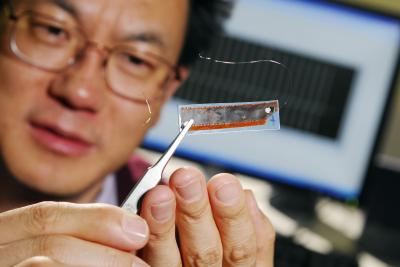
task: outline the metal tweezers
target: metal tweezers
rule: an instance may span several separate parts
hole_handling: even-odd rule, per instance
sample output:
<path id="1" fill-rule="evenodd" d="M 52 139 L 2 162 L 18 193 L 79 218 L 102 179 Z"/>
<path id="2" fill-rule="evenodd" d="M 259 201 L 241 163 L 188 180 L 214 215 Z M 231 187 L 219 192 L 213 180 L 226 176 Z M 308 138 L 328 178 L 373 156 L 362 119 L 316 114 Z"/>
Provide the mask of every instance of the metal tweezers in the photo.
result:
<path id="1" fill-rule="evenodd" d="M 161 157 L 153 166 L 149 167 L 143 177 L 138 181 L 121 206 L 122 208 L 131 212 L 136 213 L 140 210 L 140 206 L 142 198 L 146 192 L 158 185 L 162 178 L 162 174 L 167 164 L 177 148 L 195 121 L 192 119 L 186 122 L 185 126 L 177 136 L 166 151 Z"/>

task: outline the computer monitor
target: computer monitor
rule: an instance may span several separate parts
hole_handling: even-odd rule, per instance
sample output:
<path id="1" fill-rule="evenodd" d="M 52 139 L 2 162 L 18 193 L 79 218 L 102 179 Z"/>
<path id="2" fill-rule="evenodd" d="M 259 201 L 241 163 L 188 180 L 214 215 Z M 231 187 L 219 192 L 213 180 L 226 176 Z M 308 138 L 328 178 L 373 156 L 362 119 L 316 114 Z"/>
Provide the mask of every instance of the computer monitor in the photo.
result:
<path id="1" fill-rule="evenodd" d="M 179 130 L 178 122 L 177 105 L 190 102 L 197 103 L 218 101 L 235 102 L 254 100 L 269 100 L 276 97 L 281 100 L 281 129 L 277 131 L 243 132 L 224 134 L 188 136 L 177 151 L 177 155 L 260 178 L 321 192 L 340 199 L 356 199 L 360 194 L 395 75 L 399 56 L 400 28 L 398 20 L 381 14 L 364 11 L 323 1 L 277 0 L 238 0 L 231 16 L 227 22 L 225 35 L 215 41 L 211 49 L 203 53 L 219 59 L 249 60 L 260 59 L 271 59 L 285 64 L 291 75 L 274 64 L 257 72 L 246 73 L 225 70 L 218 67 L 203 67 L 211 62 L 201 60 L 193 67 L 191 77 L 164 109 L 159 123 L 145 138 L 144 147 L 162 151 L 167 147 Z M 265 81 L 265 86 L 259 89 L 259 80 Z M 256 75 L 268 78 L 259 79 Z M 240 85 L 232 86 L 239 81 Z"/>

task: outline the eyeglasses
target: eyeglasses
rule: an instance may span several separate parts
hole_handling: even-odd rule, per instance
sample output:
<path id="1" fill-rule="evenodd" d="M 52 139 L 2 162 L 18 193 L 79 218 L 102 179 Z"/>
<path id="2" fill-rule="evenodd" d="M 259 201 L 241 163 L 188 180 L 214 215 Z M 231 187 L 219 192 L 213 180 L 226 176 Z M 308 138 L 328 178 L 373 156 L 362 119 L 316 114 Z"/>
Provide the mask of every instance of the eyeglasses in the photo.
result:
<path id="1" fill-rule="evenodd" d="M 14 23 L 10 40 L 10 48 L 17 57 L 26 63 L 44 70 L 55 72 L 61 72 L 78 61 L 82 56 L 88 47 L 94 47 L 106 53 L 105 66 L 104 70 L 105 74 L 105 78 L 109 88 L 115 93 L 120 96 L 135 101 L 144 102 L 158 97 L 162 91 L 162 86 L 167 80 L 172 78 L 179 79 L 177 67 L 171 64 L 166 60 L 159 56 L 149 52 L 144 48 L 139 46 L 125 45 L 118 45 L 112 48 L 102 47 L 88 39 L 79 28 L 73 28 L 69 27 L 62 22 L 49 16 L 32 11 L 28 11 L 19 16 L 11 15 L 9 17 Z"/>

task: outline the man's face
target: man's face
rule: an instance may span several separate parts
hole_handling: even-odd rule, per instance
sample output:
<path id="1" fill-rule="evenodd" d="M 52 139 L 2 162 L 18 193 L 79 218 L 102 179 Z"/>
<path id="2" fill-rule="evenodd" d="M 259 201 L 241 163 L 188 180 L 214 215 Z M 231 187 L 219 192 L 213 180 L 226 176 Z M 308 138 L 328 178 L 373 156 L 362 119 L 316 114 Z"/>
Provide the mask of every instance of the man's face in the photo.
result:
<path id="1" fill-rule="evenodd" d="M 18 59 L 9 49 L 9 35 L 13 22 L 6 20 L 1 41 L 0 64 L 0 145 L 2 160 L 13 175 L 23 183 L 43 192 L 68 196 L 82 191 L 124 163 L 140 142 L 149 125 L 145 123 L 150 115 L 146 105 L 136 103 L 115 94 L 108 87 L 104 75 L 104 54 L 94 48 L 88 48 L 75 64 L 61 72 L 52 72 L 37 68 Z M 186 27 L 188 4 L 188 0 L 170 0 L 166 1 L 150 0 L 13 0 L 16 15 L 31 10 L 50 15 L 71 25 L 78 25 L 89 40 L 110 48 L 119 43 L 134 45 L 139 44 L 155 54 L 160 55 L 172 64 L 176 63 L 182 46 Z M 175 80 L 162 85 L 166 93 L 156 101 L 151 102 L 153 122 L 156 118 L 161 106 L 178 85 Z M 147 38 L 132 38 L 132 36 L 144 36 Z"/>

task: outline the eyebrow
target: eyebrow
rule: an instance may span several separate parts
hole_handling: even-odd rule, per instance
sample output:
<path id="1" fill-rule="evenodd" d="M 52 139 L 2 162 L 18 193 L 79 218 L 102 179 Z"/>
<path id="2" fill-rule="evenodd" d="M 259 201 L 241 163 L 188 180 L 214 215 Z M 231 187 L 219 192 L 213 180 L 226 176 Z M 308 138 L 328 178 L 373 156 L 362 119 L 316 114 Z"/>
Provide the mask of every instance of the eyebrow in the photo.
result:
<path id="1" fill-rule="evenodd" d="M 141 42 L 150 44 L 154 44 L 164 48 L 166 47 L 166 43 L 165 42 L 157 33 L 149 32 L 143 32 L 141 33 L 131 34 L 127 36 L 126 41 Z"/>
<path id="2" fill-rule="evenodd" d="M 126 37 L 126 41 L 141 42 L 145 43 L 158 45 L 159 47 L 164 48 L 166 47 L 166 42 L 160 36 L 160 35 L 154 32 L 140 32 L 142 33 L 137 33 L 131 34 Z M 47 1 L 56 5 L 63 9 L 70 14 L 75 17 L 78 17 L 78 12 L 74 6 L 67 0 L 47 0 Z"/>
<path id="3" fill-rule="evenodd" d="M 54 4 L 63 9 L 67 12 L 71 14 L 72 16 L 77 17 L 78 13 L 74 6 L 67 0 L 46 0 L 50 3 Z"/>

